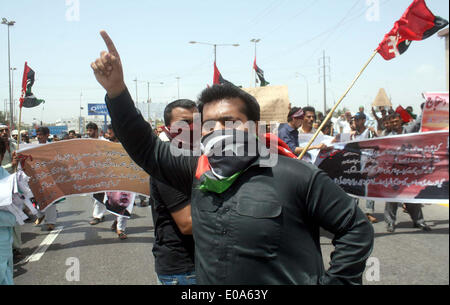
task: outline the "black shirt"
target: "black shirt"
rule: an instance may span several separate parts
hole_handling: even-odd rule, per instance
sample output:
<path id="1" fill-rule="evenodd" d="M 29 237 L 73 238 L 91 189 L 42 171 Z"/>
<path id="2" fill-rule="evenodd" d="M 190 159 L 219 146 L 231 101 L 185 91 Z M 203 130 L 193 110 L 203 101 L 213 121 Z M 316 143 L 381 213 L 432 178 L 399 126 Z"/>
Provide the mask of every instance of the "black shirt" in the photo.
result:
<path id="1" fill-rule="evenodd" d="M 192 235 L 183 235 L 179 229 L 171 214 L 180 210 L 190 204 L 189 198 L 184 194 L 160 182 L 151 177 L 150 188 L 152 213 L 155 230 L 155 242 L 152 250 L 155 258 L 155 270 L 158 275 L 167 275 L 180 274 L 194 271 L 194 241 Z"/>
<path id="2" fill-rule="evenodd" d="M 355 202 L 322 171 L 305 162 L 280 156 L 275 167 L 261 167 L 258 160 L 238 178 L 228 190 L 220 195 L 199 190 L 195 174 L 199 157 L 175 156 L 170 152 L 170 144 L 162 142 L 154 134 L 150 126 L 136 110 L 128 90 L 113 100 L 106 99 L 114 130 L 125 149 L 134 161 L 153 177 L 172 186 L 191 198 L 193 229 L 195 244 L 195 265 L 197 284 L 244 284 L 248 285 L 281 284 L 361 284 L 366 261 L 373 248 L 373 228 Z M 320 245 L 320 226 L 334 234 L 333 243 L 335 250 L 332 254 L 329 269 L 325 271 Z"/>

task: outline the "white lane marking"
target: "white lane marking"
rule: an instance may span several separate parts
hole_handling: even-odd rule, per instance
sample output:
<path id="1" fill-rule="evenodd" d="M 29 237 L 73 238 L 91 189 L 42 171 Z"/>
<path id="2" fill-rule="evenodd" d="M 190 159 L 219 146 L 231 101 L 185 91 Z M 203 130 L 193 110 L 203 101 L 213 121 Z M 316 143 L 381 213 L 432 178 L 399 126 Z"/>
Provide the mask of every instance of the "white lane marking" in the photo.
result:
<path id="1" fill-rule="evenodd" d="M 23 261 L 24 263 L 33 262 L 39 261 L 44 254 L 45 252 L 48 248 L 54 241 L 59 234 L 63 229 L 64 227 L 60 226 L 62 227 L 57 227 L 47 235 L 47 236 L 41 243 L 34 253 L 28 257 Z"/>

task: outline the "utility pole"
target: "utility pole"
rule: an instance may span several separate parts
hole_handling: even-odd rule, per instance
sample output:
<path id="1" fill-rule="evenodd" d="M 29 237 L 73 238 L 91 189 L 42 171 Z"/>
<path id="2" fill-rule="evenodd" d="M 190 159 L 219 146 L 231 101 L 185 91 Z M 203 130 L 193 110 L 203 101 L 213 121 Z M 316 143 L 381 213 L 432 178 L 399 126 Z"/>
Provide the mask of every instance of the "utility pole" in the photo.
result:
<path id="1" fill-rule="evenodd" d="M 324 95 L 324 110 L 323 114 L 325 115 L 327 110 L 326 91 L 326 76 L 327 78 L 326 70 L 327 66 L 328 68 L 328 72 L 330 72 L 330 58 L 326 56 L 325 55 L 325 49 L 323 52 L 323 55 L 321 59 L 319 59 L 319 60 L 319 74 L 322 73 L 324 74 L 320 77 L 319 78 L 319 83 L 321 77 L 323 77 Z M 328 66 L 326 63 L 326 59 L 328 59 Z M 321 64 L 323 65 L 321 66 L 320 66 Z M 328 77 L 330 77 L 329 74 Z M 322 58 L 322 62 L 321 61 Z"/>
<path id="2" fill-rule="evenodd" d="M 10 68 L 11 74 L 11 98 L 13 102 L 13 118 L 17 116 L 16 109 L 16 107 L 14 97 L 14 71 L 18 70 L 14 67 L 12 68 Z"/>
<path id="3" fill-rule="evenodd" d="M 13 128 L 14 122 L 14 116 L 13 118 L 14 109 L 12 97 L 11 78 L 11 74 L 10 55 L 10 27 L 15 25 L 15 21 L 9 21 L 5 18 L 2 18 L 2 20 L 1 24 L 3 24 L 7 26 L 8 40 L 8 64 L 9 84 L 9 92 L 10 112 L 10 127 Z"/>

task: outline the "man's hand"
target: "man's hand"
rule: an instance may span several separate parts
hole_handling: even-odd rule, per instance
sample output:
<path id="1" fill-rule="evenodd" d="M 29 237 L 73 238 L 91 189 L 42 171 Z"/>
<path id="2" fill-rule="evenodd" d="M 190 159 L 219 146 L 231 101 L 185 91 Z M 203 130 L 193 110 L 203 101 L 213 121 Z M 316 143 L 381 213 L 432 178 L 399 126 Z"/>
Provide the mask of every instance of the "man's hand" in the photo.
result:
<path id="1" fill-rule="evenodd" d="M 12 154 L 12 158 L 11 163 L 13 168 L 17 168 L 19 161 L 18 155 L 17 155 L 15 151 Z"/>
<path id="2" fill-rule="evenodd" d="M 117 97 L 127 88 L 124 82 L 123 71 L 121 62 L 120 57 L 111 39 L 104 29 L 100 33 L 107 47 L 108 51 L 109 52 L 103 51 L 100 53 L 100 57 L 95 62 L 91 63 L 91 67 L 98 82 L 104 87 L 107 92 L 108 97 L 111 99 Z"/>

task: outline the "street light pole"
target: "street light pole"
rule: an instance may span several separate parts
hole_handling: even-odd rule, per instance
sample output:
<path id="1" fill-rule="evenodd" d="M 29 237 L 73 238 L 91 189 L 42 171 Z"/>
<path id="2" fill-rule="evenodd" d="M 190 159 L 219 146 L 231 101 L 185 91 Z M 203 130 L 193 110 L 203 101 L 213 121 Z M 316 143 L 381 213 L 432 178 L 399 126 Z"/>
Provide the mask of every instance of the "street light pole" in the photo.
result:
<path id="1" fill-rule="evenodd" d="M 136 82 L 136 107 L 139 108 L 138 106 L 137 99 L 137 92 L 138 82 L 147 83 L 148 98 L 147 101 L 148 115 L 148 119 L 149 123 L 151 121 L 150 112 L 150 105 L 151 101 L 150 92 L 150 86 L 151 84 L 155 84 L 164 85 L 164 82 L 159 82 L 141 81 L 137 80 L 137 77 L 134 81 Z"/>
<path id="2" fill-rule="evenodd" d="M 8 65 L 9 85 L 9 91 L 10 111 L 10 123 L 12 129 L 14 123 L 13 112 L 14 109 L 12 97 L 11 79 L 10 52 L 10 32 L 9 28 L 15 24 L 15 21 L 9 21 L 5 18 L 2 18 L 2 22 L 1 23 L 6 25 L 8 29 L 7 31 L 8 33 Z"/>
<path id="3" fill-rule="evenodd" d="M 230 46 L 237 47 L 240 45 L 238 44 L 216 44 L 203 42 L 193 41 L 188 42 L 191 44 L 200 44 L 209 45 L 214 47 L 214 61 L 216 64 L 217 55 L 217 51 L 216 51 L 218 46 Z"/>
<path id="4" fill-rule="evenodd" d="M 14 67 L 12 68 L 10 68 L 11 74 L 11 98 L 13 102 L 13 118 L 16 117 L 16 107 L 14 97 L 14 71 L 18 70 Z"/>
<path id="5" fill-rule="evenodd" d="M 257 43 L 261 41 L 261 39 L 253 39 L 249 42 L 253 42 L 255 45 L 255 59 L 256 61 L 257 51 Z M 252 71 L 253 69 L 254 83 L 256 89 L 257 81 L 256 77 L 256 72 L 253 68 Z"/>

